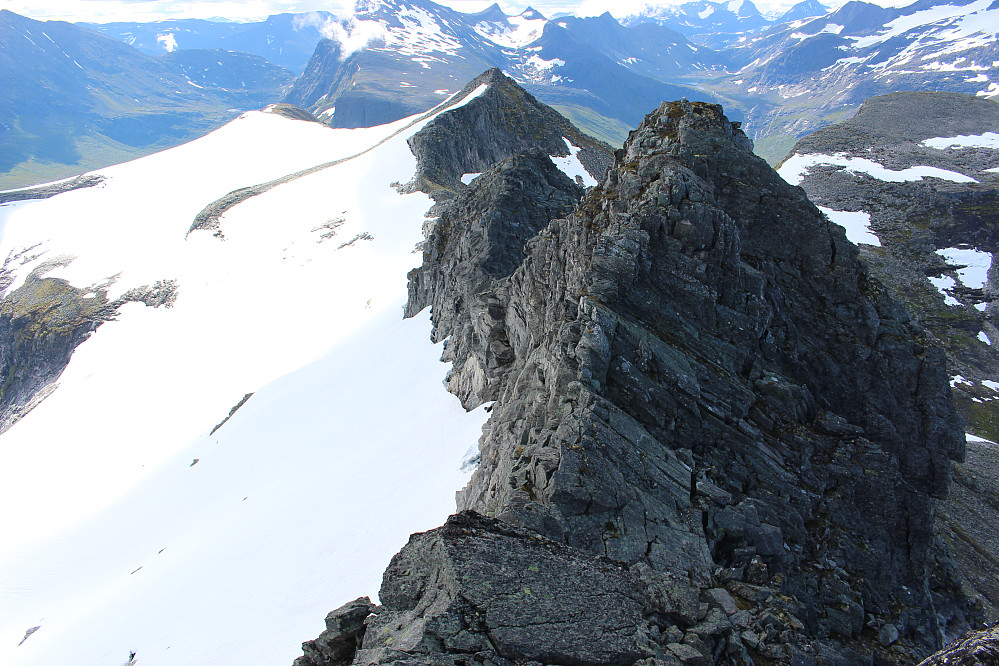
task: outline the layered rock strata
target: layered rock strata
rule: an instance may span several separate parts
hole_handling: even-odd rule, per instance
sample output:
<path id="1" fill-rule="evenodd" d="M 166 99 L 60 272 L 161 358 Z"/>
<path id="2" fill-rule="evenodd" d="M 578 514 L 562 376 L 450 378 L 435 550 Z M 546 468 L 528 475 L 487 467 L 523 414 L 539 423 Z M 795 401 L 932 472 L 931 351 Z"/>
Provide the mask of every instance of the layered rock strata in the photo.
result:
<path id="1" fill-rule="evenodd" d="M 480 466 L 458 498 L 460 513 L 440 529 L 414 536 L 385 573 L 379 606 L 368 619 L 357 651 L 324 664 L 707 664 L 712 663 L 871 664 L 926 656 L 967 621 L 957 582 L 942 574 L 931 580 L 934 502 L 947 493 L 951 460 L 964 455 L 962 424 L 953 407 L 943 355 L 869 273 L 842 231 L 752 153 L 750 142 L 716 105 L 665 102 L 632 133 L 607 175 L 568 215 L 560 211 L 579 192 L 539 154 L 524 154 L 497 165 L 441 206 L 420 269 L 411 276 L 411 311 L 432 303 L 436 339 L 450 337 L 445 357 L 455 362 L 449 385 L 469 407 L 495 399 L 480 445 Z M 474 285 L 447 276 L 475 276 Z"/>

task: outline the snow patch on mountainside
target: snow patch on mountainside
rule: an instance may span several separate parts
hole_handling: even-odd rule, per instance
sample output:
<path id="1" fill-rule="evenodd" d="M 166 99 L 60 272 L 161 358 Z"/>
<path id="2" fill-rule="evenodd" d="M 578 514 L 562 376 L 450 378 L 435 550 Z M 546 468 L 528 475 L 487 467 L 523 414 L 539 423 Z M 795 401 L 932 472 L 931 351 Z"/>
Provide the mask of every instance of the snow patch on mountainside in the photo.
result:
<path id="1" fill-rule="evenodd" d="M 989 10 L 993 0 L 980 0 L 966 5 L 939 5 L 923 10 L 903 15 L 885 24 L 884 29 L 876 34 L 862 37 L 848 37 L 854 40 L 854 47 L 864 48 L 882 43 L 921 27 L 938 27 L 942 24 L 953 25 L 947 36 L 951 39 L 978 34 L 994 34 L 999 31 L 999 10 Z"/>
<path id="2" fill-rule="evenodd" d="M 818 154 L 795 154 L 781 165 L 777 172 L 791 185 L 799 185 L 808 171 L 819 166 L 841 166 L 851 173 L 868 175 L 874 178 L 888 182 L 909 182 L 931 177 L 958 183 L 969 183 L 978 181 L 964 174 L 931 166 L 915 166 L 900 170 L 892 170 L 870 159 L 853 157 L 843 154 L 830 155 Z"/>
<path id="3" fill-rule="evenodd" d="M 394 14 L 400 25 L 396 26 L 386 25 L 377 21 L 363 21 L 367 23 L 376 23 L 381 26 L 380 41 L 374 41 L 368 48 L 374 51 L 381 51 L 406 56 L 418 56 L 429 62 L 436 61 L 440 58 L 429 54 L 439 54 L 439 56 L 455 56 L 463 48 L 460 40 L 449 30 L 445 30 L 435 17 L 422 8 L 416 7 L 404 7 Z"/>
<path id="4" fill-rule="evenodd" d="M 932 148 L 940 149 L 955 148 L 986 148 L 999 150 L 999 133 L 993 132 L 986 132 L 980 135 L 960 135 L 948 138 L 942 137 L 927 139 L 922 141 L 922 145 Z"/>
<path id="5" fill-rule="evenodd" d="M 816 33 L 812 34 L 797 32 L 791 34 L 789 38 L 801 40 L 808 39 L 826 33 L 837 35 L 841 33 L 845 26 L 831 23 L 827 23 L 821 30 Z"/>
<path id="6" fill-rule="evenodd" d="M 880 240 L 870 227 L 871 215 L 863 211 L 852 212 L 848 211 L 838 211 L 818 205 L 819 210 L 823 212 L 831 221 L 841 226 L 845 229 L 848 240 L 856 244 L 862 243 L 875 246 L 881 246 Z"/>
<path id="7" fill-rule="evenodd" d="M 958 277 L 962 284 L 968 287 L 979 289 L 983 288 L 987 281 L 987 273 L 992 261 L 992 253 L 967 248 L 945 248 L 936 252 L 945 258 L 949 264 L 956 266 Z"/>
<path id="8" fill-rule="evenodd" d="M 524 47 L 540 38 L 547 22 L 546 18 L 532 18 L 535 14 L 507 17 L 505 22 L 489 22 L 483 21 L 476 24 L 473 29 L 482 37 L 504 48 L 518 49 Z"/>
<path id="9" fill-rule="evenodd" d="M 572 144 L 566 137 L 562 138 L 569 150 L 570 155 L 564 157 L 556 156 L 550 156 L 554 164 L 571 179 L 575 181 L 578 177 L 582 179 L 582 184 L 588 187 L 597 185 L 596 180 L 588 173 L 578 158 L 578 154 L 581 148 Z"/>
<path id="10" fill-rule="evenodd" d="M 949 292 L 957 286 L 957 282 L 950 276 L 943 275 L 941 276 L 934 276 L 928 278 L 931 283 L 945 298 L 945 305 L 952 306 L 958 306 L 963 305 Z"/>
<path id="11" fill-rule="evenodd" d="M 270 114 L 253 113 L 193 143 L 103 171 L 104 186 L 0 208 L 3 255 L 42 241 L 43 257 L 18 268 L 18 281 L 47 257 L 76 255 L 77 259 L 50 272 L 85 288 L 118 274 L 111 295 L 163 278 L 178 282 L 177 302 L 168 309 L 129 303 L 78 348 L 52 394 L 0 438 L 0 504 L 18 509 L 0 514 L 0 578 L 5 586 L 0 614 L 0 663 L 119 664 L 134 650 L 143 666 L 205 663 L 290 664 L 304 639 L 317 635 L 325 612 L 361 594 L 376 596 L 381 571 L 411 532 L 438 525 L 454 508 L 454 492 L 465 482 L 461 457 L 477 441 L 486 413 L 466 413 L 441 384 L 448 368 L 438 362 L 440 349 L 431 345 L 428 315 L 403 322 L 407 272 L 416 264 L 429 197 L 421 193 L 399 194 L 390 184 L 410 180 L 416 164 L 406 142 L 429 118 L 362 155 L 271 190 L 230 209 L 221 220 L 224 242 L 206 232 L 185 233 L 201 207 L 231 190 L 360 152 L 413 121 L 362 130 L 335 130 Z M 210 432 L 248 392 L 254 394 L 215 434 Z M 27 628 L 41 627 L 18 647 Z"/>

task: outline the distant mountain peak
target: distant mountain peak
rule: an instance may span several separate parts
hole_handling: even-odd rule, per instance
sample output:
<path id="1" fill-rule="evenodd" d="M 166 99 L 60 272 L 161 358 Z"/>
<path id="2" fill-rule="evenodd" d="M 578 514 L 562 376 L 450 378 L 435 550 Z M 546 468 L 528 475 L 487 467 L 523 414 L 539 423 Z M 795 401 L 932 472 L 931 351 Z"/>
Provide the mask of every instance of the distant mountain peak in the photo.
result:
<path id="1" fill-rule="evenodd" d="M 803 0 L 779 16 L 777 23 L 784 23 L 805 18 L 823 16 L 829 13 L 829 8 L 824 5 L 818 0 Z"/>

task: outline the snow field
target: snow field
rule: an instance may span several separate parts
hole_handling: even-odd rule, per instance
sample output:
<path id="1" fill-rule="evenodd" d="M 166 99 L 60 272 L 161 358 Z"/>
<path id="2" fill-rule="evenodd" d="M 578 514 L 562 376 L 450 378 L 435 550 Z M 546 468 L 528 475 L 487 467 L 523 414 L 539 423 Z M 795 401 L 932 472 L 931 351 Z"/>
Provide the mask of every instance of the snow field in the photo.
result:
<path id="1" fill-rule="evenodd" d="M 109 177 L 104 186 L 0 208 L 3 256 L 42 240 L 46 255 L 16 269 L 16 287 L 47 256 L 80 257 L 51 273 L 84 288 L 120 273 L 110 297 L 158 279 L 176 280 L 180 289 L 172 309 L 130 303 L 78 348 L 53 394 L 0 438 L 0 502 L 19 509 L 0 514 L 0 663 L 120 664 L 133 649 L 143 666 L 207 663 L 290 664 L 303 641 L 318 635 L 326 612 L 360 595 L 376 596 L 382 570 L 411 532 L 437 527 L 454 508 L 453 494 L 468 478 L 458 467 L 487 417 L 482 409 L 467 415 L 441 385 L 447 370 L 430 340 L 429 315 L 402 321 L 407 271 L 421 261 L 416 247 L 431 200 L 421 193 L 399 195 L 389 184 L 409 181 L 416 165 L 405 141 L 423 122 L 354 159 L 268 191 L 230 210 L 219 221 L 224 240 L 187 227 L 204 205 L 233 189 L 363 151 L 413 120 L 365 130 L 339 130 L 254 112 L 193 143 L 100 172 Z M 207 434 L 250 391 L 255 395 L 213 436 Z M 26 629 L 41 627 L 18 648 Z"/>

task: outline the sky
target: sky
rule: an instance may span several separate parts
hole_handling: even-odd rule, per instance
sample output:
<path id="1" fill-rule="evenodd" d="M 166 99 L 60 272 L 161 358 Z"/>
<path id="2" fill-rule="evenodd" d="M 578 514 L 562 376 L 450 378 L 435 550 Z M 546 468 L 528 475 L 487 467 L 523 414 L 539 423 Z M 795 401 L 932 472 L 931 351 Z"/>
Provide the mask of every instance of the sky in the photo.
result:
<path id="1" fill-rule="evenodd" d="M 183 18 L 225 18 L 233 20 L 256 20 L 276 13 L 324 10 L 341 15 L 350 15 L 354 0 L 0 0 L 0 7 L 35 19 L 97 22 L 130 21 L 148 21 Z M 619 18 L 637 13 L 644 6 L 650 4 L 649 0 L 496 0 L 507 14 L 518 14 L 530 6 L 549 16 L 562 12 L 583 16 L 595 16 L 607 11 Z M 489 6 L 494 0 L 435 0 L 439 3 L 463 12 L 479 11 Z M 798 0 L 754 0 L 761 12 L 777 11 L 791 7 Z M 884 6 L 903 6 L 913 0 L 873 0 Z M 683 0 L 650 0 L 654 5 L 682 4 Z M 822 0 L 823 4 L 835 6 L 842 4 L 846 0 Z"/>

